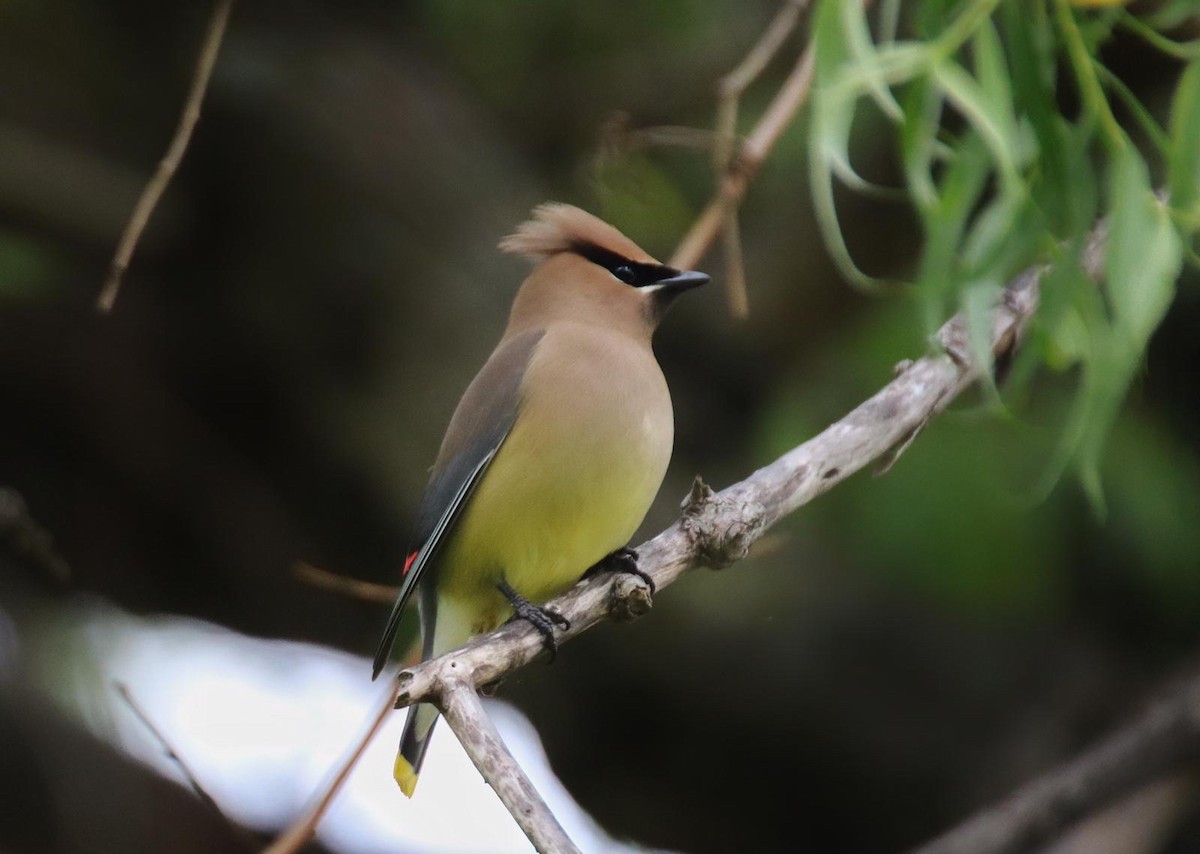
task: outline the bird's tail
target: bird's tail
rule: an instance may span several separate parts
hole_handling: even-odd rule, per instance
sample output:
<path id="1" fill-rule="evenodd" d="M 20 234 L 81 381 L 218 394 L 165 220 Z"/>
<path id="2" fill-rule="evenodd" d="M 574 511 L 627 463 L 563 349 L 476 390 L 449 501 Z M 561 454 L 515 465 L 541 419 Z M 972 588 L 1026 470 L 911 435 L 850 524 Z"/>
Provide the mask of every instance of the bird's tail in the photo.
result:
<path id="1" fill-rule="evenodd" d="M 477 610 L 471 602 L 465 606 L 454 600 L 440 597 L 434 603 L 422 598 L 423 660 L 427 660 L 462 645 L 472 634 L 471 629 Z M 405 795 L 411 798 L 415 789 L 421 767 L 435 723 L 440 715 L 435 705 L 419 704 L 409 709 L 394 766 L 394 778 Z"/>
<path id="2" fill-rule="evenodd" d="M 405 796 L 411 798 L 415 790 L 419 774 L 434 725 L 440 716 L 435 706 L 428 704 L 419 704 L 409 709 L 394 766 L 394 778 Z"/>

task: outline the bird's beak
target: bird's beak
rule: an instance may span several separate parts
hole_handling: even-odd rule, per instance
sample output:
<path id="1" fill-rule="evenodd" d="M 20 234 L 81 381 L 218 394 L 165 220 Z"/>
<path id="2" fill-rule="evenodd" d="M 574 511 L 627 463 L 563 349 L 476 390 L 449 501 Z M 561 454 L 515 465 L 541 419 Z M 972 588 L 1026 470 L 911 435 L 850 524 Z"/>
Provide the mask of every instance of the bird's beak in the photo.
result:
<path id="1" fill-rule="evenodd" d="M 668 278 L 662 279 L 655 283 L 654 288 L 679 292 L 703 285 L 710 281 L 710 275 L 697 271 L 679 271 L 674 275 Z"/>

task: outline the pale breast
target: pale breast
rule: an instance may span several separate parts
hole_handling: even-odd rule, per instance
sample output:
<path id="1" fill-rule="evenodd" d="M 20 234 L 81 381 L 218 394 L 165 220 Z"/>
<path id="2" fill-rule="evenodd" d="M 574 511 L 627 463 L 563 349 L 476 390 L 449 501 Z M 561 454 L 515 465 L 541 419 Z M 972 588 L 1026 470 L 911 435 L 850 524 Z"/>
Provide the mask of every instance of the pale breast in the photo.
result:
<path id="1" fill-rule="evenodd" d="M 648 345 L 625 336 L 580 324 L 555 324 L 536 347 L 522 386 L 522 405 L 518 420 L 474 495 L 448 555 L 441 584 L 467 595 L 481 583 L 492 584 L 502 576 L 525 597 L 541 602 L 573 583 L 587 568 L 613 550 L 625 546 L 645 516 L 661 484 L 672 450 L 673 418 L 667 385 Z"/>

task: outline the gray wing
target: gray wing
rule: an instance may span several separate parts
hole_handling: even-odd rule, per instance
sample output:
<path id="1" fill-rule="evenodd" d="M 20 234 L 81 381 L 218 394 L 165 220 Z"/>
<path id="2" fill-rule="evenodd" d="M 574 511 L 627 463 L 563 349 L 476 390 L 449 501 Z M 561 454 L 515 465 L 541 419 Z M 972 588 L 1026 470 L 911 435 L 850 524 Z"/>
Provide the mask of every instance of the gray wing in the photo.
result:
<path id="1" fill-rule="evenodd" d="M 516 421 L 520 400 L 520 386 L 534 348 L 545 332 L 541 330 L 532 330 L 502 342 L 468 387 L 452 418 L 420 506 L 413 542 L 419 544 L 406 560 L 405 573 L 397 600 L 390 615 L 374 659 L 373 679 L 378 676 L 390 655 L 402 612 L 421 578 L 430 573 L 440 548 L 447 540 L 473 492 Z"/>

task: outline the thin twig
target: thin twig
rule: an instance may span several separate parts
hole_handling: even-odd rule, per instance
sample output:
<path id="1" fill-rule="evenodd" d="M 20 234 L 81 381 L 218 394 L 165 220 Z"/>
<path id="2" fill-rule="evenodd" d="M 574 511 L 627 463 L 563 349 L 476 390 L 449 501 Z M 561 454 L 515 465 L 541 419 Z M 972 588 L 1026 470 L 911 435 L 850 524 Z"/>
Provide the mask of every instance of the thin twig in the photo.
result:
<path id="1" fill-rule="evenodd" d="M 737 117 L 741 95 L 759 76 L 798 24 L 801 11 L 807 4 L 807 0 L 787 0 L 759 39 L 739 65 L 719 81 L 717 88 L 716 146 L 714 150 L 714 170 L 719 183 L 736 168 Z M 743 319 L 749 315 L 749 307 L 736 205 L 726 205 L 722 224 L 726 265 L 725 286 L 730 313 L 736 318 Z"/>
<path id="2" fill-rule="evenodd" d="M 506 747 L 481 702 L 472 683 L 460 680 L 453 680 L 442 686 L 440 709 L 462 746 L 540 854 L 581 854 L 571 840 Z"/>
<path id="3" fill-rule="evenodd" d="M 800 14 L 808 4 L 808 0 L 785 0 L 783 5 L 757 42 L 738 66 L 719 81 L 718 88 L 719 97 L 723 100 L 741 95 L 759 76 L 798 24 Z"/>
<path id="4" fill-rule="evenodd" d="M 124 275 L 140 237 L 168 184 L 174 175 L 185 153 L 195 126 L 200 116 L 200 109 L 227 24 L 233 0 L 216 0 L 209 22 L 180 120 L 167 152 L 139 199 L 121 237 L 104 283 L 96 303 L 97 311 L 109 314 L 114 304 Z"/>
<path id="5" fill-rule="evenodd" d="M 117 680 L 113 685 L 114 689 L 131 711 L 161 746 L 167 758 L 176 765 L 192 790 L 203 803 L 232 827 L 232 823 L 220 808 L 216 802 L 200 783 L 194 772 L 181 755 L 136 700 L 127 684 Z"/>
<path id="6" fill-rule="evenodd" d="M 303 561 L 296 561 L 292 566 L 293 573 L 299 580 L 321 589 L 364 601 L 391 604 L 397 599 L 399 587 L 375 583 L 343 576 L 320 568 Z"/>
<path id="7" fill-rule="evenodd" d="M 398 683 L 394 680 L 389 683 L 390 688 L 374 711 L 369 724 L 348 755 L 334 766 L 327 781 L 323 784 L 310 804 L 291 826 L 264 850 L 262 854 L 293 854 L 298 851 L 313 837 L 317 825 L 370 743 L 381 728 L 395 705 Z"/>
<path id="8" fill-rule="evenodd" d="M 619 147 L 624 151 L 633 151 L 645 148 L 672 147 L 704 151 L 712 150 L 716 144 L 716 135 L 709 130 L 684 126 L 651 126 L 642 128 L 625 130 L 619 140 Z"/>
<path id="9" fill-rule="evenodd" d="M 723 224 L 723 247 L 725 255 L 725 287 L 729 312 L 734 319 L 745 320 L 749 315 L 749 301 L 737 211 L 735 206 L 726 212 Z"/>
<path id="10" fill-rule="evenodd" d="M 688 268 L 696 265 L 720 232 L 728 210 L 738 205 L 765 158 L 807 99 L 812 79 L 814 52 L 811 44 L 804 52 L 763 116 L 744 142 L 730 170 L 725 174 L 715 195 L 685 236 L 670 261 L 671 267 Z"/>

